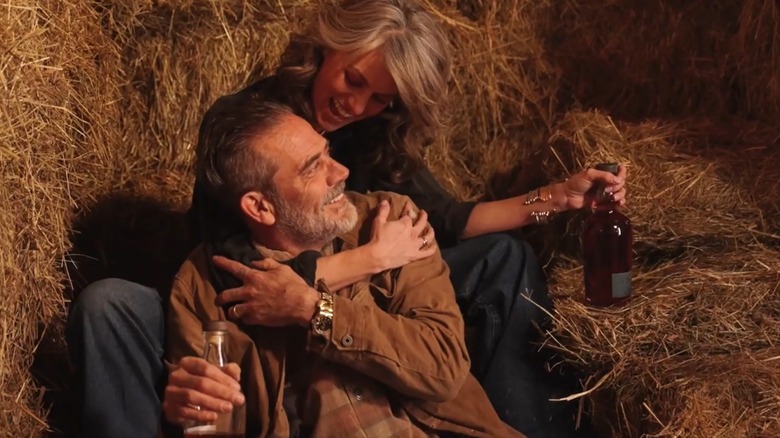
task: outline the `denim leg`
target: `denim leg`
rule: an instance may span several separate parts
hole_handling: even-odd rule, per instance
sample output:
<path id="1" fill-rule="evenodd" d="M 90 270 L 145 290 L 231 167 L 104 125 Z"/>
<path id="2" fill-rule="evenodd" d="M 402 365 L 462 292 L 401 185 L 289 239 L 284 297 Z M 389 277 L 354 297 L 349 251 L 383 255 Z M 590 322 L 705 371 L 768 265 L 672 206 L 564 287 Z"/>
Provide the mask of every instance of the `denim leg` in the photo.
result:
<path id="1" fill-rule="evenodd" d="M 157 291 L 132 282 L 118 279 L 104 279 L 91 284 L 78 295 L 70 310 L 66 330 L 70 356 L 77 369 L 77 391 L 82 402 L 78 436 L 107 438 L 126 437 L 154 437 L 160 423 L 161 405 L 156 387 L 163 375 L 164 318 L 161 297 Z"/>
<path id="2" fill-rule="evenodd" d="M 538 332 L 534 325 L 543 327 L 549 323 L 549 317 L 543 309 L 552 310 L 552 305 L 543 274 L 532 250 L 528 244 L 504 234 L 490 234 L 463 241 L 453 248 L 445 249 L 442 253 L 451 270 L 451 278 L 466 324 L 474 331 L 475 341 L 471 346 L 472 372 L 481 383 L 498 414 L 508 424 L 532 438 L 573 436 L 574 429 L 572 405 L 548 400 L 575 392 L 575 380 L 567 376 L 553 375 L 545 370 L 543 358 L 539 357 L 533 344 L 538 338 Z"/>

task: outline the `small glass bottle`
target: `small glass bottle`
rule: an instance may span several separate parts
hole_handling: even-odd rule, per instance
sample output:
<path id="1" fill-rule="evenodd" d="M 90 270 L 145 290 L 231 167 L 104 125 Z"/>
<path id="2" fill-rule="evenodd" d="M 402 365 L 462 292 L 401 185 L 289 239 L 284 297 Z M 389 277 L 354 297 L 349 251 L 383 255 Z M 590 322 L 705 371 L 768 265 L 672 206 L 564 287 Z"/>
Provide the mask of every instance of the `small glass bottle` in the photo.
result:
<path id="1" fill-rule="evenodd" d="M 605 191 L 603 186 L 597 186 L 595 196 L 596 202 L 594 212 L 586 219 L 582 239 L 584 263 L 585 302 L 595 306 L 607 306 L 625 303 L 631 296 L 631 277 L 633 236 L 630 220 L 618 210 L 618 203 L 614 201 L 614 195 Z M 597 165 L 595 169 L 609 172 L 618 175 L 618 163 L 602 163 Z"/>
<path id="2" fill-rule="evenodd" d="M 241 406 L 233 406 L 231 413 L 219 413 L 216 421 L 212 423 L 196 422 L 188 422 L 184 427 L 184 438 L 243 438 L 245 434 L 245 417 L 246 413 L 245 404 Z M 204 342 L 204 349 L 201 357 L 210 363 L 222 368 L 228 365 L 227 352 L 227 340 L 228 322 L 223 320 L 205 322 L 203 326 Z"/>

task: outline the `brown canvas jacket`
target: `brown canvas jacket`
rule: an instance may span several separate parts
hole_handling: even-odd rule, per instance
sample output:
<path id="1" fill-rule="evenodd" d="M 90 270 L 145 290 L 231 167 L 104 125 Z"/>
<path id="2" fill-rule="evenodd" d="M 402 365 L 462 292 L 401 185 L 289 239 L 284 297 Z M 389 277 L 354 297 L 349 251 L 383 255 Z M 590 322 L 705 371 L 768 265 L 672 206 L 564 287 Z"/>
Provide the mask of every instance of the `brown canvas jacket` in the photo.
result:
<path id="1" fill-rule="evenodd" d="M 455 300 L 447 266 L 438 252 L 433 256 L 374 276 L 368 281 L 358 282 L 334 293 L 335 314 L 330 339 L 323 341 L 310 330 L 306 340 L 306 349 L 317 353 L 324 364 L 331 363 L 347 367 L 383 385 L 413 420 L 435 430 L 476 437 L 523 437 L 500 420 L 479 384 L 469 372 L 469 360 L 464 341 L 464 324 Z M 290 431 L 282 404 L 284 392 L 287 340 L 294 336 L 296 328 L 275 328 L 230 324 L 228 358 L 242 368 L 241 384 L 247 400 L 247 431 L 255 431 L 259 437 L 287 437 Z M 174 279 L 168 321 L 168 358 L 174 363 L 185 356 L 202 354 L 202 321 L 226 318 L 223 309 L 214 304 L 216 293 L 209 281 L 207 265 L 201 246 L 189 255 Z M 338 238 L 335 244 L 341 250 L 351 249 L 369 241 L 373 215 L 378 202 L 385 197 L 391 201 L 391 218 L 398 218 L 407 198 L 391 193 L 380 192 L 364 195 L 347 192 L 359 213 L 358 227 Z"/>

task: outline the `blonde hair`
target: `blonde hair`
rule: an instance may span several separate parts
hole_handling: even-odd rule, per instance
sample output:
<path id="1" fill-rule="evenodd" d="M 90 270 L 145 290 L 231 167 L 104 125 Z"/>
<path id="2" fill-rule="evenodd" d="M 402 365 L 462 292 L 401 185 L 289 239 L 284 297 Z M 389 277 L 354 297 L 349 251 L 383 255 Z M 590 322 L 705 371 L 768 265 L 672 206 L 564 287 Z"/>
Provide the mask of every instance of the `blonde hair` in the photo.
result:
<path id="1" fill-rule="evenodd" d="M 422 163 L 422 150 L 447 123 L 444 109 L 451 66 L 451 54 L 446 36 L 434 18 L 413 0 L 347 0 L 337 4 L 325 6 L 319 13 L 306 34 L 293 36 L 277 70 L 277 77 L 289 103 L 309 120 L 313 119 L 310 99 L 311 86 L 323 60 L 325 49 L 358 54 L 381 48 L 388 70 L 393 77 L 399 90 L 400 100 L 379 115 L 353 124 L 359 140 L 375 142 L 368 156 L 367 165 L 378 165 L 384 176 L 395 182 L 401 180 Z"/>

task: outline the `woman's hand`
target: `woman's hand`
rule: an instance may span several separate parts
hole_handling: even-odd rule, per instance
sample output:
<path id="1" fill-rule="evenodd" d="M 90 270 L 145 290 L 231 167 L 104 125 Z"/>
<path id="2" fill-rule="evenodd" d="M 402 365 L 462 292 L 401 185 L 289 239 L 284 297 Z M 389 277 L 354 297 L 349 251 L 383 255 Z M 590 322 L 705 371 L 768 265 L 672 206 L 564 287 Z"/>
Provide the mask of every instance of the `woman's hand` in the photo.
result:
<path id="1" fill-rule="evenodd" d="M 240 368 L 234 362 L 222 369 L 200 358 L 194 357 L 183 357 L 178 365 L 169 364 L 169 379 L 164 393 L 163 410 L 168 421 L 177 424 L 182 424 L 187 421 L 211 422 L 216 421 L 218 413 L 228 413 L 236 406 L 242 405 L 245 401 L 238 382 L 240 378 Z"/>
<path id="2" fill-rule="evenodd" d="M 553 190 L 553 202 L 557 204 L 557 208 L 561 211 L 572 209 L 580 209 L 586 207 L 591 207 L 595 202 L 594 196 L 596 191 L 592 189 L 598 184 L 604 185 L 606 193 L 612 193 L 616 202 L 620 205 L 625 205 L 626 192 L 625 183 L 627 172 L 625 166 L 620 165 L 617 176 L 605 171 L 600 171 L 593 168 L 586 169 L 570 177 L 567 181 L 556 184 Z M 561 193 L 556 196 L 555 191 Z"/>
<path id="3" fill-rule="evenodd" d="M 379 272 L 400 267 L 412 262 L 433 255 L 436 250 L 436 244 L 432 227 L 427 222 L 427 213 L 421 209 L 418 214 L 413 211 L 409 202 L 404 205 L 402 217 L 396 220 L 387 221 L 390 210 L 389 200 L 382 200 L 377 207 L 377 214 L 374 220 L 371 235 L 371 241 L 363 246 L 379 268 Z"/>

